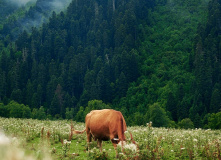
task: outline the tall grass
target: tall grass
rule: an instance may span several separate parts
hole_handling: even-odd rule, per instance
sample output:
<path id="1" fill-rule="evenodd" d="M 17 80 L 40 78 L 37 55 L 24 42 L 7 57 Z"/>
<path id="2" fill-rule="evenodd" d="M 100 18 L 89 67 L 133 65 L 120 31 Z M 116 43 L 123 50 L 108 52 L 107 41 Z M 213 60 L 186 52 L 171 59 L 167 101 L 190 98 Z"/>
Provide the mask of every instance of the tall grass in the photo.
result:
<path id="1" fill-rule="evenodd" d="M 2 160 L 20 160 L 25 159 L 36 160 L 69 159 L 111 159 L 115 158 L 115 151 L 110 141 L 103 142 L 103 150 L 101 153 L 96 146 L 96 142 L 92 142 L 90 152 L 87 151 L 86 134 L 80 135 L 72 135 L 70 131 L 72 125 L 79 130 L 84 130 L 84 123 L 78 123 L 65 120 L 52 121 L 46 120 L 44 121 L 29 119 L 0 118 L 0 154 Z M 119 146 L 118 149 L 120 153 L 119 159 L 196 159 L 217 159 L 221 160 L 221 130 L 205 130 L 199 129 L 189 130 L 165 128 L 154 128 L 149 124 L 146 126 L 142 126 L 128 127 L 128 133 L 125 133 L 128 141 L 123 145 L 124 149 L 123 152 Z M 131 132 L 134 139 L 130 141 L 131 137 L 129 132 Z"/>

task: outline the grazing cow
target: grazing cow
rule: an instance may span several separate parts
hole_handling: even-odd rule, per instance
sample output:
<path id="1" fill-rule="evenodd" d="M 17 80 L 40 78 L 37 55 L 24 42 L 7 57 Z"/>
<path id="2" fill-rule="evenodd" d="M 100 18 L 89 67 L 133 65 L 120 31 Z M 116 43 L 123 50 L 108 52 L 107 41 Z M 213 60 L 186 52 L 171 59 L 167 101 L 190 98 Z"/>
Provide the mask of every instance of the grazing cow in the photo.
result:
<path id="1" fill-rule="evenodd" d="M 84 131 L 77 131 L 73 129 L 72 128 L 72 133 L 75 134 L 80 134 L 86 131 L 87 135 L 88 149 L 89 151 L 89 144 L 91 141 L 92 137 L 97 141 L 101 151 L 102 151 L 102 141 L 106 141 L 111 140 L 112 143 L 116 152 L 116 157 L 118 157 L 117 149 L 117 145 L 121 140 L 122 142 L 126 140 L 125 137 L 124 133 L 126 130 L 126 123 L 124 118 L 121 112 L 111 109 L 104 109 L 102 110 L 94 110 L 87 114 L 85 118 L 85 122 L 86 128 Z"/>

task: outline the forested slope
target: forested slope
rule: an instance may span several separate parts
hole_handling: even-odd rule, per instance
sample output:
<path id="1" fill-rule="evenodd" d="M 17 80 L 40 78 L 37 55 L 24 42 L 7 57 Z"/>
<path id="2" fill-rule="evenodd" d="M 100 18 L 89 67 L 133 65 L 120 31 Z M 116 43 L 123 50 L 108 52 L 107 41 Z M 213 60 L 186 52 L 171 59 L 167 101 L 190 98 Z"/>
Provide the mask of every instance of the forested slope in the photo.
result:
<path id="1" fill-rule="evenodd" d="M 219 125 L 210 125 L 218 119 L 220 108 L 220 84 L 219 80 L 220 56 L 220 1 L 214 0 L 167 0 L 135 0 L 110 0 L 106 1 L 92 0 L 73 0 L 66 10 L 59 13 L 53 12 L 48 23 L 44 23 L 42 27 L 34 28 L 30 31 L 25 31 L 17 38 L 15 42 L 7 43 L 3 39 L 1 43 L 5 46 L 1 53 L 0 66 L 0 99 L 3 103 L 0 108 L 0 116 L 25 117 L 23 112 L 14 116 L 12 110 L 21 103 L 20 109 L 25 108 L 31 112 L 34 118 L 42 117 L 71 118 L 82 122 L 86 113 L 91 109 L 114 108 L 122 111 L 129 125 L 141 125 L 153 120 L 155 126 L 168 126 L 175 127 L 177 123 L 181 128 L 184 123 L 188 123 L 190 127 L 208 127 L 219 128 Z M 36 6 L 32 6 L 26 14 L 31 13 Z"/>
<path id="2" fill-rule="evenodd" d="M 0 5 L 1 9 L 0 14 L 0 35 L 1 33 L 0 39 L 5 38 L 5 44 L 6 42 L 7 46 L 10 41 L 14 41 L 24 30 L 31 32 L 32 27 L 35 27 L 40 28 L 43 23 L 47 23 L 49 18 L 54 10 L 57 14 L 61 11 L 66 9 L 66 7 L 70 4 L 71 0 L 66 0 L 62 1 L 58 0 L 23 0 L 19 1 L 15 0 L 0 0 Z"/>

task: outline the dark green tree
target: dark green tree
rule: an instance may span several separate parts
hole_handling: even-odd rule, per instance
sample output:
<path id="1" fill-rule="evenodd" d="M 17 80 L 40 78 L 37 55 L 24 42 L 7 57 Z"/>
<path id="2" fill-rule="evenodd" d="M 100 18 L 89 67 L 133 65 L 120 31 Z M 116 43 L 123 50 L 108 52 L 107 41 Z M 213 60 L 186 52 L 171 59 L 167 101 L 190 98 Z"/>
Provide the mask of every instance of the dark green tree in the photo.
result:
<path id="1" fill-rule="evenodd" d="M 177 102 L 175 97 L 172 92 L 169 92 L 167 99 L 166 108 L 171 114 L 173 120 L 176 121 L 177 121 Z"/>
<path id="2" fill-rule="evenodd" d="M 26 92 L 25 97 L 26 95 L 25 99 L 26 97 L 26 105 L 27 103 L 30 107 L 31 105 L 31 108 L 33 108 L 32 105 L 32 97 L 34 93 L 33 94 L 34 90 L 33 92 L 33 86 L 30 79 L 29 79 L 26 86 Z"/>
<path id="3" fill-rule="evenodd" d="M 13 90 L 11 95 L 11 99 L 19 103 L 22 103 L 23 99 L 22 95 L 22 91 L 19 89 L 15 89 L 17 90 Z"/>
<path id="4" fill-rule="evenodd" d="M 194 118 L 193 124 L 194 122 L 194 127 L 198 128 L 202 128 L 202 120 L 198 113 L 197 113 Z"/>
<path id="5" fill-rule="evenodd" d="M 128 87 L 128 83 L 124 73 L 122 71 L 121 73 L 118 80 L 117 81 L 117 92 L 120 97 L 122 97 L 126 95 L 127 87 Z"/>
<path id="6" fill-rule="evenodd" d="M 219 89 L 218 84 L 216 85 L 215 86 L 212 93 L 211 101 L 210 106 L 210 110 L 209 108 L 210 113 L 216 113 L 221 109 L 221 105 L 220 101 L 221 103 L 221 98 Z"/>

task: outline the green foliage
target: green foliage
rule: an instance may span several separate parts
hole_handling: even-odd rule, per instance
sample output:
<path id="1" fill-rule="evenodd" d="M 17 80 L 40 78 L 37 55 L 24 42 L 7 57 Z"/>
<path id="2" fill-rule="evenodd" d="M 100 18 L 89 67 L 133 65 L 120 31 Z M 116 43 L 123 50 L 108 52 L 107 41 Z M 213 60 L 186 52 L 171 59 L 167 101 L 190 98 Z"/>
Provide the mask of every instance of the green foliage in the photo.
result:
<path id="1" fill-rule="evenodd" d="M 136 112 L 135 114 L 134 112 L 132 125 L 144 125 L 144 123 L 148 120 L 144 119 L 144 118 L 143 114 L 139 113 L 141 112 Z"/>
<path id="2" fill-rule="evenodd" d="M 87 107 L 83 108 L 85 107 L 81 106 L 75 117 L 76 122 L 77 121 L 84 122 L 85 120 L 85 118 L 86 114 L 87 114 L 92 110 L 108 109 L 110 109 L 109 105 L 106 104 L 101 101 L 103 100 L 90 100 L 92 101 L 88 101 L 88 103 Z"/>
<path id="3" fill-rule="evenodd" d="M 37 113 L 38 117 L 37 115 L 38 118 L 36 118 L 42 120 L 46 119 L 46 115 L 45 110 L 43 106 L 41 106 L 38 111 L 38 115 Z"/>
<path id="4" fill-rule="evenodd" d="M 161 108 L 159 103 L 154 103 L 154 104 L 150 106 L 148 112 L 146 114 L 148 121 L 152 121 L 154 127 L 167 127 L 169 123 L 169 119 L 166 114 L 165 110 L 162 108 Z"/>
<path id="5" fill-rule="evenodd" d="M 31 118 L 31 108 L 30 110 L 29 106 L 23 106 L 23 107 L 22 111 L 23 109 L 22 118 Z"/>
<path id="6" fill-rule="evenodd" d="M 192 121 L 190 120 L 192 119 L 186 118 L 184 119 L 182 119 L 178 124 L 179 127 L 183 129 L 193 129 L 194 127 L 194 125 Z"/>
<path id="7" fill-rule="evenodd" d="M 107 152 L 105 151 L 100 152 L 100 150 L 95 148 L 90 151 L 90 155 L 89 159 L 96 160 L 107 160 L 111 158 L 109 157 Z"/>
<path id="8" fill-rule="evenodd" d="M 216 84 L 215 87 L 213 90 L 211 98 L 210 107 L 209 109 L 211 113 L 215 113 L 219 111 L 220 107 L 220 103 L 221 97 L 220 93 L 219 88 Z"/>
<path id="9" fill-rule="evenodd" d="M 0 103 L 0 116 L 3 117 L 9 117 L 8 109 L 6 107 L 3 103 Z"/>
<path id="10" fill-rule="evenodd" d="M 208 119 L 208 124 L 209 128 L 214 129 L 221 129 L 221 112 L 217 112 L 219 113 L 212 113 Z"/>
<path id="11" fill-rule="evenodd" d="M 66 108 L 65 117 L 67 119 L 73 119 L 74 111 L 74 109 L 72 108 Z"/>
<path id="12" fill-rule="evenodd" d="M 75 120 L 79 122 L 84 122 L 85 120 L 84 111 L 84 107 L 81 106 L 76 116 L 75 115 Z"/>
<path id="13" fill-rule="evenodd" d="M 92 100 L 88 102 L 89 111 L 90 110 L 94 110 L 105 109 L 109 109 L 110 108 L 109 105 L 106 104 L 101 101 L 103 100 Z"/>
<path id="14" fill-rule="evenodd" d="M 32 110 L 32 118 L 35 119 L 43 120 L 46 119 L 46 115 L 45 110 L 43 106 L 42 105 L 39 109 L 35 108 Z"/>
<path id="15" fill-rule="evenodd" d="M 219 23 L 221 15 L 220 1 L 214 0 L 196 0 L 181 1 L 175 0 L 170 1 L 160 0 L 156 1 L 130 0 L 124 2 L 118 1 L 90 1 L 84 0 L 80 2 L 73 0 L 65 11 L 58 13 L 54 11 L 48 21 L 43 18 L 40 23 L 45 22 L 41 27 L 35 26 L 17 35 L 24 27 L 19 25 L 21 20 L 36 19 L 39 9 L 46 1 L 38 0 L 36 4 L 31 3 L 18 11 L 3 0 L 0 4 L 0 39 L 0 81 L 0 102 L 4 102 L 4 106 L 0 107 L 1 113 L 6 116 L 30 118 L 30 108 L 33 118 L 43 119 L 48 118 L 65 118 L 83 121 L 86 114 L 94 109 L 113 108 L 123 112 L 128 125 L 142 125 L 151 120 L 155 121 L 154 126 L 176 126 L 173 122 L 180 122 L 189 117 L 196 127 L 205 127 L 208 122 L 206 117 L 207 113 L 215 113 L 219 111 L 220 103 L 220 91 L 221 63 L 220 48 L 221 44 L 220 37 L 220 27 Z M 52 7 L 48 6 L 39 11 L 47 17 L 51 13 Z M 12 104 L 17 107 L 6 107 L 11 100 L 23 105 Z M 7 17 L 6 21 L 3 16 Z"/>
<path id="16" fill-rule="evenodd" d="M 1 103 L 0 106 L 0 116 L 5 117 L 23 118 L 31 118 L 31 109 L 27 105 L 25 106 L 24 104 L 20 104 L 14 101 L 10 101 L 10 103 L 6 105 L 5 105 Z"/>

